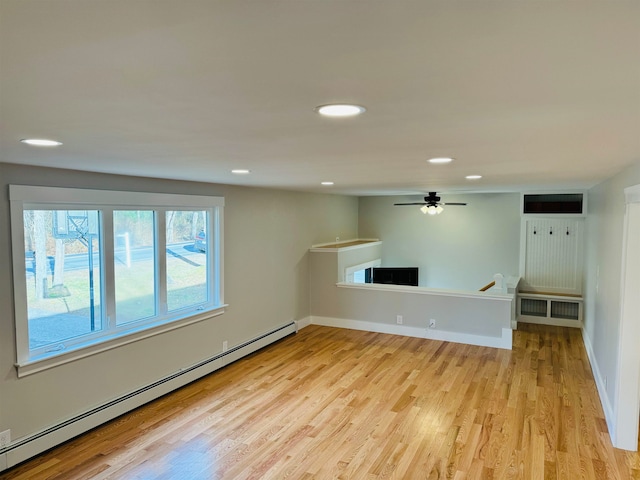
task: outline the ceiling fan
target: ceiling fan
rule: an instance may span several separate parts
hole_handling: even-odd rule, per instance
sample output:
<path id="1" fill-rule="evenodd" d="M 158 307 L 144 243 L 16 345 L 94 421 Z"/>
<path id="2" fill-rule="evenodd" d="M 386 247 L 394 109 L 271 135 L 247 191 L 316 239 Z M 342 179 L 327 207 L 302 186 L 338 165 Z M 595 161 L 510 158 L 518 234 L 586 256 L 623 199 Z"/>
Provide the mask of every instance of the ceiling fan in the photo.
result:
<path id="1" fill-rule="evenodd" d="M 466 203 L 446 202 L 447 203 L 440 202 L 441 197 L 437 196 L 436 192 L 429 192 L 428 196 L 424 197 L 424 202 L 398 203 L 394 204 L 394 206 L 420 205 L 423 206 L 419 209 L 423 212 L 421 213 L 432 215 L 440 214 L 443 210 L 443 205 L 463 206 L 467 205 Z"/>

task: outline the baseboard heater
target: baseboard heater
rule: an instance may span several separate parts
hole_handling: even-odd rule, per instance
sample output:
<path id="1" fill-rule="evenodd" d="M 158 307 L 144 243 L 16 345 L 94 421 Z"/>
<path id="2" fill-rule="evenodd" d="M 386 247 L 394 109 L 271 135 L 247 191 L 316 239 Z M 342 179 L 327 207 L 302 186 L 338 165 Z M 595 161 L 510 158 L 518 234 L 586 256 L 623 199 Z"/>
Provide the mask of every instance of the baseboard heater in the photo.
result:
<path id="1" fill-rule="evenodd" d="M 291 322 L 230 349 L 177 372 L 159 380 L 76 416 L 34 434 L 15 441 L 0 450 L 0 472 L 81 434 L 172 391 L 194 381 L 291 334 L 297 332 L 297 322 Z"/>

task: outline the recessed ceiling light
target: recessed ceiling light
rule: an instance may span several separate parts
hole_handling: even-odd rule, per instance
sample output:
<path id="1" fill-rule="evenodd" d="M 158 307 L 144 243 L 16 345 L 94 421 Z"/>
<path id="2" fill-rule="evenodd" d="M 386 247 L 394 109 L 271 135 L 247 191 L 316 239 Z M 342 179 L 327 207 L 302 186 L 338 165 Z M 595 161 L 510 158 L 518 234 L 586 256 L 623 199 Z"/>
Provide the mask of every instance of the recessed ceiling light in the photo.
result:
<path id="1" fill-rule="evenodd" d="M 467 175 L 465 178 L 469 180 L 474 180 L 481 179 L 482 177 L 482 175 Z"/>
<path id="2" fill-rule="evenodd" d="M 444 164 L 449 163 L 453 161 L 453 159 L 448 157 L 441 157 L 437 158 L 432 158 L 428 160 L 429 163 L 436 164 Z"/>
<path id="3" fill-rule="evenodd" d="M 330 181 L 324 181 L 320 183 L 322 184 L 320 185 L 330 186 L 334 185 L 334 182 Z"/>
<path id="4" fill-rule="evenodd" d="M 246 169 L 234 169 L 230 171 L 234 174 L 242 175 L 251 173 L 250 172 L 250 170 Z"/>
<path id="5" fill-rule="evenodd" d="M 322 115 L 326 116 L 335 117 L 346 117 L 359 115 L 365 112 L 366 108 L 358 105 L 346 104 L 329 104 L 327 105 L 322 105 L 315 108 L 315 111 Z"/>
<path id="6" fill-rule="evenodd" d="M 62 143 L 58 141 L 47 139 L 22 139 L 21 142 L 32 146 L 50 147 L 63 145 L 62 144 Z"/>

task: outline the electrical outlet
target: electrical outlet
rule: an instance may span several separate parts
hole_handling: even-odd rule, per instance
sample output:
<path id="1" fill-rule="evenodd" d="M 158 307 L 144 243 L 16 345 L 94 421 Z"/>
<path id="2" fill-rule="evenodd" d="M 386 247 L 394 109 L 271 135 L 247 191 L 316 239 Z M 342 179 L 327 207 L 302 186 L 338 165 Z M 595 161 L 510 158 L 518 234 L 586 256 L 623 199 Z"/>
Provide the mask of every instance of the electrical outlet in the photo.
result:
<path id="1" fill-rule="evenodd" d="M 434 319 L 430 319 L 429 322 L 429 328 L 434 329 L 436 328 L 436 320 Z"/>
<path id="2" fill-rule="evenodd" d="M 0 432 L 0 449 L 9 445 L 11 441 L 11 430 L 9 429 L 2 432 Z"/>
<path id="3" fill-rule="evenodd" d="M 401 315 L 397 315 L 396 320 L 398 325 L 399 324 L 403 324 L 403 316 Z"/>
<path id="4" fill-rule="evenodd" d="M 222 351 L 225 352 L 228 350 L 228 342 L 226 339 L 224 342 L 223 340 Z"/>

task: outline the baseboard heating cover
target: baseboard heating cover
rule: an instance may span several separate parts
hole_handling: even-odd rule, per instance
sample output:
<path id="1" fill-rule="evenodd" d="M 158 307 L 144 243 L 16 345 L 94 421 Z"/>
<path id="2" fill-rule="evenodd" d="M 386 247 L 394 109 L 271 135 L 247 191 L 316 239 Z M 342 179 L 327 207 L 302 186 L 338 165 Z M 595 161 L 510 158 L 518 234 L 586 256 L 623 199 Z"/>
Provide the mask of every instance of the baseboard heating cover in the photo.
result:
<path id="1" fill-rule="evenodd" d="M 297 332 L 297 325 L 294 321 L 258 336 L 246 342 L 175 373 L 83 413 L 31 435 L 17 440 L 0 449 L 0 472 L 117 417 L 204 376 L 289 335 Z"/>

